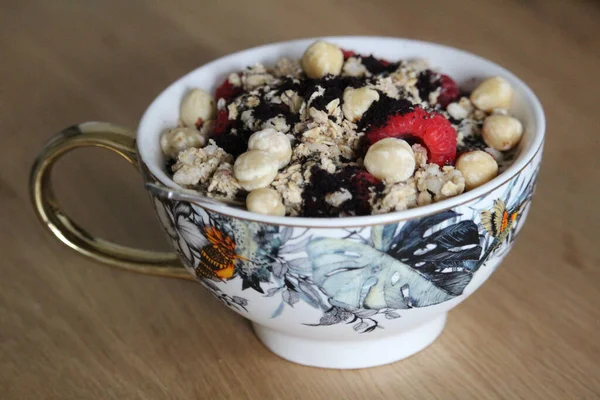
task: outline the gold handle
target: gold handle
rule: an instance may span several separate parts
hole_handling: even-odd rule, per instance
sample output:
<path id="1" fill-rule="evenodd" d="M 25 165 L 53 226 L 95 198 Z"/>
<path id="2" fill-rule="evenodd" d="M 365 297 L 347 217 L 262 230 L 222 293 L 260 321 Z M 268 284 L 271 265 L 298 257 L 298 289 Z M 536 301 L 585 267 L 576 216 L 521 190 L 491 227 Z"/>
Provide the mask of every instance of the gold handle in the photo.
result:
<path id="1" fill-rule="evenodd" d="M 66 153 L 76 148 L 93 146 L 112 150 L 124 158 L 132 165 L 138 167 L 134 136 L 126 130 L 107 123 L 95 122 L 88 122 L 64 129 L 47 143 L 33 165 L 30 178 L 30 195 L 37 215 L 54 236 L 74 250 L 83 255 L 112 266 L 139 273 L 187 279 L 194 279 L 183 267 L 175 254 L 134 249 L 122 246 L 94 237 L 78 226 L 62 211 L 54 195 L 51 180 L 51 173 L 54 163 Z"/>

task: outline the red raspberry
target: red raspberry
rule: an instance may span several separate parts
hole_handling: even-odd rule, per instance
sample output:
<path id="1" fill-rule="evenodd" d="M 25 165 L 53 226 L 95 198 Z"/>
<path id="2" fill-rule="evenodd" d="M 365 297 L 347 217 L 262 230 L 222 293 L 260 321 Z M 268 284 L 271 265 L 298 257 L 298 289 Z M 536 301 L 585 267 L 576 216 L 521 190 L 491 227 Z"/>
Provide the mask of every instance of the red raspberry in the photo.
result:
<path id="1" fill-rule="evenodd" d="M 441 73 L 439 82 L 441 87 L 440 89 L 440 93 L 437 100 L 440 105 L 444 109 L 451 103 L 458 99 L 460 93 L 456 82 L 446 75 L 442 74 Z"/>
<path id="2" fill-rule="evenodd" d="M 356 55 L 356 53 L 354 51 L 341 49 L 343 54 L 344 60 L 346 60 L 351 57 Z"/>
<path id="3" fill-rule="evenodd" d="M 436 113 L 429 113 L 420 107 L 416 107 L 413 111 L 403 115 L 396 115 L 390 116 L 387 120 L 387 124 L 383 126 L 372 128 L 367 132 L 368 141 L 372 144 L 384 138 L 391 137 L 399 138 L 410 137 L 414 137 L 420 140 L 427 149 L 430 163 L 435 163 L 441 166 L 448 164 L 453 164 L 456 156 L 456 147 L 457 143 L 456 132 L 449 121 L 443 115 Z"/>
<path id="4" fill-rule="evenodd" d="M 232 121 L 229 120 L 228 115 L 228 111 L 224 109 L 218 111 L 217 118 L 215 124 L 214 131 L 215 135 L 219 135 L 225 133 L 228 129 L 231 124 Z"/>
<path id="5" fill-rule="evenodd" d="M 216 96 L 217 100 L 221 98 L 224 98 L 226 102 L 232 99 L 241 93 L 241 88 L 235 86 L 230 83 L 227 78 L 216 90 Z"/>

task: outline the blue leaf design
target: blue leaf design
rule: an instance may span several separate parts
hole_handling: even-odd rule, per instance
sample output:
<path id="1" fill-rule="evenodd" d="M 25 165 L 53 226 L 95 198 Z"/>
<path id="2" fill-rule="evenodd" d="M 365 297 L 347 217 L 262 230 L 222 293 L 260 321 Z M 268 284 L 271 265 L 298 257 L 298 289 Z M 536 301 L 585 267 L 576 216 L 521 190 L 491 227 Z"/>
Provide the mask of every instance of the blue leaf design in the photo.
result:
<path id="1" fill-rule="evenodd" d="M 389 250 L 393 242 L 395 232 L 398 224 L 391 224 L 387 225 L 379 225 L 372 228 L 371 233 L 371 240 L 374 247 L 378 250 L 385 252 Z"/>
<path id="2" fill-rule="evenodd" d="M 394 243 L 393 248 L 400 246 L 403 248 L 412 247 L 422 240 L 422 236 L 429 228 L 449 219 L 458 216 L 458 213 L 450 210 L 442 212 L 424 218 L 412 220 L 405 223 L 400 231 L 394 239 Z"/>
<path id="3" fill-rule="evenodd" d="M 325 238 L 319 238 L 311 241 L 307 247 L 307 252 L 313 267 L 313 281 L 337 304 L 349 309 L 368 309 L 377 310 L 385 308 L 400 309 L 408 308 L 412 306 L 422 307 L 440 303 L 454 297 L 454 295 L 438 287 L 416 270 L 386 254 L 378 251 L 367 245 L 349 240 Z"/>
<path id="4" fill-rule="evenodd" d="M 388 254 L 399 260 L 402 260 L 415 269 L 434 284 L 452 295 L 460 295 L 471 280 L 474 273 L 482 250 L 477 226 L 472 220 L 464 220 L 452 224 L 425 237 L 425 232 L 439 224 L 450 219 L 456 220 L 460 214 L 453 211 L 448 211 L 406 223 L 395 238 L 395 242 Z"/>

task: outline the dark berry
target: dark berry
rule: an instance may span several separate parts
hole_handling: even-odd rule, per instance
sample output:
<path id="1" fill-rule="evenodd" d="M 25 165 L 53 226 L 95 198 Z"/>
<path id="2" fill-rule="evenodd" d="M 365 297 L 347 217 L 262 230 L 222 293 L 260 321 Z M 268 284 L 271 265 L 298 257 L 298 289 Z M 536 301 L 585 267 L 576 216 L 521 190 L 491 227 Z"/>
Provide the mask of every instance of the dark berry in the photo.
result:
<path id="1" fill-rule="evenodd" d="M 223 98 L 227 102 L 234 98 L 242 92 L 242 87 L 237 87 L 231 84 L 227 78 L 216 90 L 216 96 L 217 100 Z"/>
<path id="2" fill-rule="evenodd" d="M 231 124 L 231 122 L 228 117 L 228 111 L 226 110 L 219 110 L 217 114 L 217 119 L 216 119 L 214 131 L 215 135 L 220 135 L 228 131 L 229 128 Z"/>
<path id="3" fill-rule="evenodd" d="M 459 88 L 455 81 L 448 76 L 443 74 L 440 77 L 440 93 L 437 100 L 438 104 L 444 109 L 451 103 L 455 101 L 459 98 L 460 94 Z"/>

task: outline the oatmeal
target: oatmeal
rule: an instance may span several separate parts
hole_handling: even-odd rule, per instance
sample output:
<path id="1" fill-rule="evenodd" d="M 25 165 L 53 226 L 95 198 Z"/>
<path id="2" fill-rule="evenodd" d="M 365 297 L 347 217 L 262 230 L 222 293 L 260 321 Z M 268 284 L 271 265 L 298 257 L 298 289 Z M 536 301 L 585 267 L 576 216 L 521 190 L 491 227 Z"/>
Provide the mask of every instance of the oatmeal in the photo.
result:
<path id="1" fill-rule="evenodd" d="M 510 164 L 523 133 L 523 125 L 508 112 L 512 96 L 511 85 L 501 77 L 489 77 L 470 93 L 462 92 L 452 78 L 430 68 L 424 60 L 389 61 L 339 48 L 334 44 L 318 41 L 309 47 L 300 61 L 284 57 L 273 65 L 255 64 L 242 71 L 231 73 L 217 89 L 214 96 L 200 89 L 190 90 L 181 101 L 179 125 L 163 133 L 160 142 L 169 172 L 177 184 L 216 198 L 245 200 L 248 210 L 262 214 L 314 217 L 337 217 L 386 213 L 418 207 L 453 197 L 487 183 Z"/>

